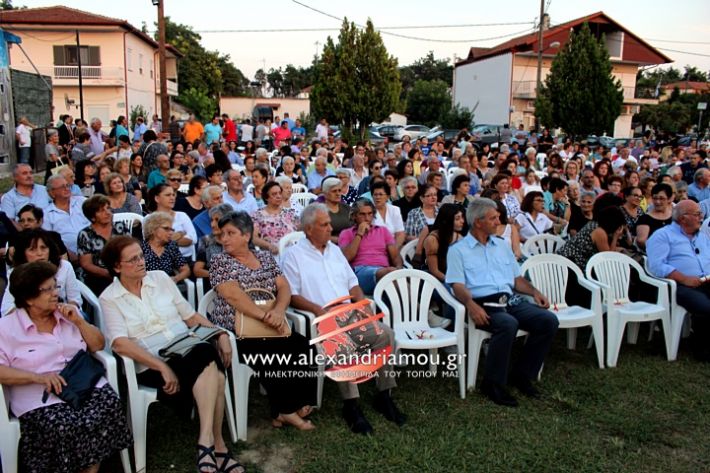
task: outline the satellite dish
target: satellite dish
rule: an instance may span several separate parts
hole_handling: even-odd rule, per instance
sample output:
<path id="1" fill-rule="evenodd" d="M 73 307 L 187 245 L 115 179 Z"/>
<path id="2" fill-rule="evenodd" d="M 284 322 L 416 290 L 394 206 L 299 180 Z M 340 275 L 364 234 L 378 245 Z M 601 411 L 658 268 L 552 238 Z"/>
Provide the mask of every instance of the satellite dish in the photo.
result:
<path id="1" fill-rule="evenodd" d="M 68 94 L 66 92 L 64 95 L 65 104 L 67 111 L 69 111 L 71 106 L 75 104 L 75 100 L 69 98 Z"/>

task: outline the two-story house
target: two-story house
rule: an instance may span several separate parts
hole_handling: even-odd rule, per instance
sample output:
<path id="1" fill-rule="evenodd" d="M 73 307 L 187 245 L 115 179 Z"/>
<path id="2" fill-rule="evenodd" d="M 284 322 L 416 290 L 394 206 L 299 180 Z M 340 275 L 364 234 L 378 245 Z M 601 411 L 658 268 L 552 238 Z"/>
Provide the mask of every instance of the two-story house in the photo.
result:
<path id="1" fill-rule="evenodd" d="M 474 109 L 476 123 L 482 123 L 500 125 L 508 123 L 516 127 L 523 124 L 527 130 L 534 125 L 538 44 L 538 33 L 534 32 L 510 40 L 491 48 L 472 47 L 467 58 L 455 64 L 453 94 L 455 103 Z M 569 38 L 570 31 L 578 31 L 586 21 L 595 37 L 604 37 L 606 47 L 609 53 L 614 75 L 622 82 L 624 100 L 620 116 L 616 120 L 613 130 L 607 130 L 608 135 L 616 137 L 632 137 L 631 121 L 633 114 L 637 112 L 640 105 L 658 103 L 653 99 L 635 98 L 636 77 L 639 67 L 672 62 L 673 61 L 601 11 L 588 16 L 547 28 L 543 31 L 541 72 L 543 81 L 549 72 L 554 57 Z"/>
<path id="2" fill-rule="evenodd" d="M 129 116 L 131 108 L 142 105 L 149 116 L 154 113 L 160 113 L 160 86 L 158 54 L 158 43 L 149 36 L 126 21 L 94 14 L 62 6 L 0 11 L 0 24 L 2 28 L 20 37 L 27 57 L 14 45 L 10 47 L 10 68 L 51 76 L 53 89 L 53 115 L 55 120 L 62 114 L 69 114 L 75 117 L 82 115 L 79 109 L 79 59 L 82 69 L 83 117 L 87 122 L 94 117 L 100 118 L 105 127 L 120 115 Z M 166 58 L 168 96 L 178 96 L 177 71 L 177 60 L 183 54 L 168 44 Z"/>

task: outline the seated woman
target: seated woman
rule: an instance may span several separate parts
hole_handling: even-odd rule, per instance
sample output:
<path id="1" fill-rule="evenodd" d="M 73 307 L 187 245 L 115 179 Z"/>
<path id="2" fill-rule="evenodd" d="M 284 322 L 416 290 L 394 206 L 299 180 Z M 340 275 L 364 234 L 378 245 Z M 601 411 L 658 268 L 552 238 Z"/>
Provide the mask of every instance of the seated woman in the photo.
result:
<path id="1" fill-rule="evenodd" d="M 116 235 L 131 235 L 131 229 L 123 222 L 113 222 L 113 215 L 110 209 L 110 202 L 106 196 L 100 195 L 95 195 L 85 201 L 82 205 L 82 212 L 92 224 L 79 232 L 77 239 L 77 246 L 82 278 L 85 284 L 91 289 L 94 294 L 99 295 L 112 282 L 109 272 L 101 260 L 101 253 L 106 243 Z"/>
<path id="2" fill-rule="evenodd" d="M 497 229 L 496 235 L 500 237 L 510 245 L 515 256 L 518 261 L 522 260 L 522 256 L 519 232 L 517 224 L 509 222 L 506 205 L 501 200 L 495 200 L 500 214 L 500 223 Z"/>
<path id="3" fill-rule="evenodd" d="M 589 259 L 595 254 L 604 251 L 617 251 L 619 241 L 626 232 L 626 221 L 624 215 L 618 206 L 610 206 L 599 210 L 595 209 L 595 218 L 584 226 L 576 235 L 568 240 L 556 253 L 567 258 L 576 264 L 583 272 Z"/>
<path id="4" fill-rule="evenodd" d="M 358 192 L 357 188 L 351 185 L 351 170 L 348 168 L 341 168 L 336 169 L 335 176 L 343 183 L 341 200 L 345 205 L 349 206 L 353 204 L 358 198 Z"/>
<path id="5" fill-rule="evenodd" d="M 282 208 L 283 199 L 281 186 L 276 182 L 268 182 L 263 186 L 262 193 L 262 198 L 266 205 L 255 212 L 252 216 L 254 227 L 254 231 L 253 240 L 255 245 L 262 249 L 267 250 L 276 255 L 279 251 L 279 242 L 285 235 L 298 230 L 299 218 L 293 210 Z"/>
<path id="6" fill-rule="evenodd" d="M 469 193 L 470 189 L 470 179 L 468 175 L 464 174 L 460 174 L 454 178 L 451 187 L 451 193 L 443 198 L 441 202 L 442 204 L 456 204 L 461 205 L 465 210 L 474 197 Z"/>
<path id="7" fill-rule="evenodd" d="M 593 219 L 593 208 L 596 197 L 596 193 L 589 191 L 581 191 L 579 198 L 579 205 L 571 204 L 571 212 L 570 221 L 567 229 L 569 236 L 574 236 L 580 230 L 590 221 Z"/>
<path id="8" fill-rule="evenodd" d="M 42 209 L 32 204 L 27 204 L 19 210 L 17 217 L 17 222 L 21 231 L 42 229 L 44 213 Z M 60 257 L 67 259 L 67 249 L 58 232 L 45 230 L 54 244 L 55 244 L 59 252 Z M 8 250 L 6 254 L 6 260 L 11 266 L 13 262 L 13 256 L 16 239 L 20 233 L 15 233 L 8 242 Z"/>
<path id="9" fill-rule="evenodd" d="M 190 269 L 173 238 L 174 231 L 173 224 L 173 218 L 167 212 L 154 212 L 145 218 L 143 226 L 144 241 L 140 243 L 145 259 L 145 263 L 147 271 L 164 271 L 176 283 L 182 281 L 190 276 Z"/>
<path id="10" fill-rule="evenodd" d="M 172 225 L 175 230 L 171 237 L 178 247 L 180 252 L 185 258 L 190 259 L 194 256 L 194 246 L 197 240 L 197 236 L 195 228 L 191 220 L 184 212 L 176 211 L 174 209 L 176 201 L 175 192 L 168 184 L 162 183 L 151 188 L 148 194 L 147 206 L 150 211 L 155 211 L 169 214 L 173 221 Z"/>
<path id="11" fill-rule="evenodd" d="M 210 270 L 210 282 L 218 294 L 213 311 L 209 316 L 214 323 L 228 330 L 234 330 L 235 324 L 234 312 L 239 311 L 245 317 L 255 318 L 276 329 L 283 330 L 287 327 L 285 311 L 290 301 L 290 287 L 270 252 L 252 250 L 250 244 L 253 232 L 253 220 L 244 212 L 232 212 L 223 216 L 219 222 L 224 253 L 214 256 Z M 287 355 L 294 359 L 309 355 L 310 348 L 308 339 L 293 331 L 289 337 L 277 338 L 244 338 L 236 340 L 240 358 L 245 363 L 245 356 L 252 355 L 249 366 L 257 372 L 261 384 L 266 389 L 269 400 L 273 425 L 278 428 L 285 423 L 292 425 L 301 430 L 311 430 L 315 428 L 311 422 L 302 418 L 309 414 L 315 402 L 317 379 L 313 377 L 314 367 L 281 364 L 277 361 L 266 361 L 268 355 Z M 275 306 L 270 310 L 266 311 L 254 303 L 248 292 L 253 289 L 263 289 L 275 296 Z M 292 376 L 299 371 L 309 371 L 303 376 Z"/>
<path id="12" fill-rule="evenodd" d="M 196 261 L 193 268 L 193 273 L 196 278 L 204 278 L 205 286 L 204 288 L 205 292 L 211 288 L 209 281 L 209 270 L 212 258 L 216 255 L 223 252 L 223 248 L 221 242 L 221 231 L 218 225 L 219 220 L 228 213 L 234 210 L 229 204 L 220 204 L 208 210 L 210 220 L 211 234 L 203 236 L 198 242 Z"/>
<path id="13" fill-rule="evenodd" d="M 175 205 L 173 210 L 183 212 L 188 216 L 190 220 L 194 220 L 205 208 L 201 198 L 202 192 L 208 185 L 207 179 L 203 176 L 198 175 L 191 178 L 189 183 L 187 196 L 181 198 L 180 195 L 177 196 Z"/>
<path id="14" fill-rule="evenodd" d="M 81 308 L 82 300 L 73 267 L 67 260 L 61 258 L 57 248 L 48 232 L 41 229 L 22 231 L 16 241 L 13 265 L 17 267 L 23 264 L 41 261 L 51 263 L 58 268 L 55 278 L 58 290 L 60 302 L 74 304 L 77 308 Z M 14 298 L 8 286 L 2 299 L 2 305 L 0 309 L 0 315 L 4 317 L 16 308 Z"/>
<path id="15" fill-rule="evenodd" d="M 139 384 L 158 389 L 158 400 L 169 405 L 183 415 L 189 416 L 196 404 L 200 423 L 197 445 L 198 453 L 198 472 L 229 471 L 235 473 L 243 470 L 230 453 L 222 435 L 222 425 L 225 408 L 224 390 L 225 384 L 224 368 L 230 366 L 232 355 L 227 333 L 217 339 L 218 350 L 212 344 L 200 344 L 182 357 L 160 358 L 157 352 L 175 337 L 198 325 L 212 327 L 211 322 L 193 310 L 164 272 L 146 270 L 145 257 L 138 241 L 126 235 L 111 239 L 101 255 L 113 277 L 117 278 L 99 297 L 105 320 L 105 330 L 112 350 L 135 361 Z"/>
<path id="16" fill-rule="evenodd" d="M 652 206 L 650 211 L 642 215 L 638 219 L 636 226 L 636 244 L 641 251 L 645 251 L 646 243 L 652 234 L 657 230 L 672 223 L 672 208 L 673 190 L 671 186 L 667 184 L 661 183 L 653 186 L 652 191 Z"/>
<path id="17" fill-rule="evenodd" d="M 515 221 L 519 227 L 520 240 L 524 242 L 528 239 L 534 236 L 550 232 L 553 227 L 553 222 L 544 214 L 544 196 L 542 192 L 538 191 L 530 191 L 524 198 L 520 207 L 521 213 L 516 217 Z"/>
<path id="18" fill-rule="evenodd" d="M 324 203 L 328 209 L 328 212 L 331 219 L 331 241 L 337 244 L 340 232 L 351 225 L 350 216 L 350 208 L 342 202 L 341 198 L 344 185 L 342 181 L 336 177 L 327 177 L 322 181 L 321 188 L 324 199 Z"/>
<path id="19" fill-rule="evenodd" d="M 112 213 L 123 213 L 128 212 L 142 215 L 143 211 L 137 198 L 131 193 L 127 192 L 126 184 L 120 174 L 112 172 L 105 178 L 103 182 L 106 193 L 110 203 Z"/>
<path id="20" fill-rule="evenodd" d="M 263 188 L 268 181 L 270 176 L 268 169 L 260 165 L 256 167 L 252 173 L 252 182 L 253 188 L 251 191 L 257 202 L 258 207 L 260 208 L 266 205 L 265 201 L 263 200 L 262 193 Z"/>
<path id="21" fill-rule="evenodd" d="M 291 196 L 293 195 L 293 185 L 289 177 L 282 175 L 275 178 L 274 182 L 278 183 L 282 190 L 282 196 L 281 207 L 282 209 L 291 210 L 299 217 L 303 210 L 303 206 L 296 200 L 291 200 Z"/>
<path id="22" fill-rule="evenodd" d="M 21 433 L 19 449 L 21 462 L 18 472 L 98 473 L 100 462 L 133 443 L 121 401 L 102 376 L 86 401 L 77 409 L 61 400 L 55 394 L 61 392 L 64 381 L 58 374 L 79 350 L 94 352 L 103 349 L 105 341 L 100 331 L 82 318 L 75 305 L 59 303 L 58 287 L 55 278 L 57 268 L 49 262 L 36 262 L 17 266 L 10 278 L 10 290 L 18 309 L 9 316 L 0 319 L 0 382 L 8 389 L 11 408 L 20 423 Z M 43 396 L 49 392 L 46 402 L 42 402 Z"/>
<path id="23" fill-rule="evenodd" d="M 372 186 L 371 193 L 375 208 L 375 217 L 373 221 L 374 225 L 378 225 L 387 228 L 395 239 L 395 242 L 398 249 L 402 247 L 405 241 L 406 236 L 400 208 L 389 203 L 390 191 L 390 186 L 385 182 L 376 181 Z"/>
<path id="24" fill-rule="evenodd" d="M 437 189 L 433 186 L 428 184 L 421 187 L 419 193 L 419 197 L 423 205 L 410 211 L 405 224 L 405 230 L 407 234 L 406 240 L 412 240 L 418 238 L 423 231 L 428 230 L 428 226 L 433 225 L 438 212 L 438 194 Z"/>

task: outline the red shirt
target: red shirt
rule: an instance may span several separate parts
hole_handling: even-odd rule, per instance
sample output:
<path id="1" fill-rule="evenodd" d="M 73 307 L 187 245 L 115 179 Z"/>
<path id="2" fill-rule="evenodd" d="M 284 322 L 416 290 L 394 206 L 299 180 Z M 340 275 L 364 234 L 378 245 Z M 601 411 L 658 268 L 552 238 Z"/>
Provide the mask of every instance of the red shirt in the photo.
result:
<path id="1" fill-rule="evenodd" d="M 238 141 L 237 129 L 234 123 L 231 119 L 227 119 L 224 123 L 224 128 L 225 138 L 227 142 L 232 141 Z"/>
<path id="2" fill-rule="evenodd" d="M 272 130 L 272 135 L 274 139 L 275 145 L 278 147 L 282 145 L 282 142 L 291 138 L 291 131 L 287 128 L 279 127 Z"/>

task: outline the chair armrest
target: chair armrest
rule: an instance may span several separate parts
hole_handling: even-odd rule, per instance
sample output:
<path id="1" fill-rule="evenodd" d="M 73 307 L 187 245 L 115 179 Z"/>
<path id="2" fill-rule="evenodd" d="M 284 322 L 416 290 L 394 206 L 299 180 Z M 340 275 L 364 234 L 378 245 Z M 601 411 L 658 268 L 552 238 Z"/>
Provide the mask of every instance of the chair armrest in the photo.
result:
<path id="1" fill-rule="evenodd" d="M 657 304 L 665 307 L 669 307 L 669 287 L 668 282 L 659 278 L 653 277 L 646 274 L 645 271 L 639 271 L 639 277 L 640 281 L 655 287 L 658 289 L 658 293 Z"/>
<path id="2" fill-rule="evenodd" d="M 131 358 L 124 355 L 115 354 L 122 360 L 124 369 L 129 395 L 138 391 L 138 386 L 135 365 L 135 361 Z"/>
<path id="3" fill-rule="evenodd" d="M 312 312 L 296 309 L 292 307 L 287 307 L 286 314 L 287 318 L 292 322 L 294 327 L 297 332 L 310 339 L 317 333 L 317 329 L 314 324 L 315 316 Z"/>
<path id="4" fill-rule="evenodd" d="M 602 311 L 602 287 L 608 288 L 608 286 L 604 284 L 589 280 L 583 277 L 577 279 L 580 286 L 590 291 L 591 295 L 591 301 L 589 309 L 596 313 Z"/>
<path id="5" fill-rule="evenodd" d="M 95 352 L 91 355 L 98 360 L 103 365 L 106 372 L 106 377 L 109 383 L 113 389 L 118 395 L 119 391 L 119 386 L 118 377 L 117 364 L 116 360 L 113 355 L 103 350 Z"/>

